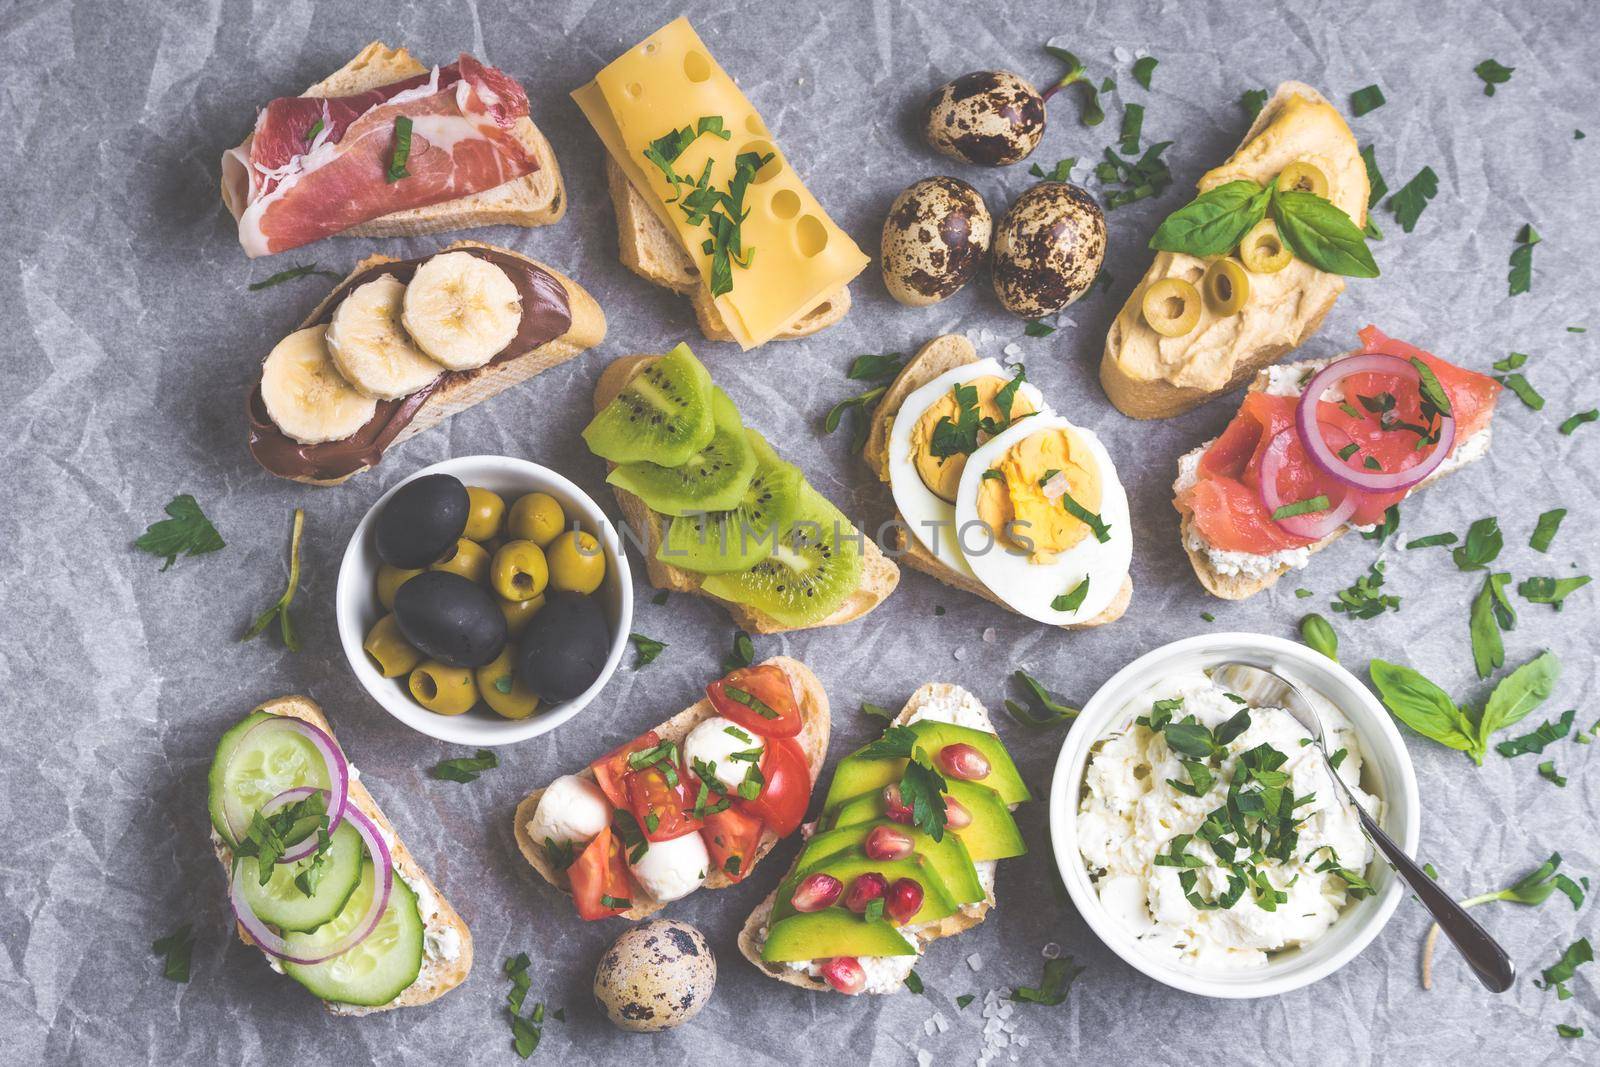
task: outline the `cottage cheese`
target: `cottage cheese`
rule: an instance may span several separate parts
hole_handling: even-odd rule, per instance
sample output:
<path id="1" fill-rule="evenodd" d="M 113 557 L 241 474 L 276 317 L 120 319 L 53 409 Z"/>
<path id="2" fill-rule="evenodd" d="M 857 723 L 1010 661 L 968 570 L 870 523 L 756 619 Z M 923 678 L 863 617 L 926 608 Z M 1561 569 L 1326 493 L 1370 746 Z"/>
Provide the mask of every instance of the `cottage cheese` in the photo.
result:
<path id="1" fill-rule="evenodd" d="M 1272 953 L 1315 942 L 1331 927 L 1350 900 L 1344 881 L 1332 872 L 1317 873 L 1331 846 L 1341 866 L 1364 874 L 1375 856 L 1354 812 L 1345 808 L 1316 750 L 1301 743 L 1310 735 L 1282 708 L 1251 708 L 1251 726 L 1227 746 L 1208 794 L 1193 798 L 1173 788 L 1168 780 L 1189 781 L 1187 772 L 1161 735 L 1133 722 L 1160 699 L 1182 698 L 1180 717 L 1191 714 L 1213 729 L 1241 708 L 1201 671 L 1171 678 L 1151 688 L 1126 709 L 1127 726 L 1098 743 L 1087 768 L 1078 820 L 1077 845 L 1105 910 L 1155 955 L 1170 962 L 1211 970 L 1249 969 L 1265 965 Z M 1288 757 L 1283 769 L 1295 796 L 1315 796 L 1301 811 L 1303 821 L 1294 855 L 1288 862 L 1268 861 L 1260 867 L 1289 900 L 1270 912 L 1260 908 L 1249 891 L 1229 909 L 1200 910 L 1192 906 L 1179 883 L 1179 868 L 1155 865 L 1155 856 L 1167 852 L 1175 836 L 1195 833 L 1209 812 L 1224 804 L 1240 753 L 1265 743 Z M 1327 727 L 1329 751 L 1347 750 L 1338 772 L 1365 809 L 1379 816 L 1382 802 L 1359 789 L 1362 759 L 1354 733 L 1336 707 L 1310 693 Z M 1212 900 L 1227 886 L 1227 873 L 1206 843 L 1195 837 L 1186 850 L 1208 863 L 1199 871 L 1198 892 Z"/>

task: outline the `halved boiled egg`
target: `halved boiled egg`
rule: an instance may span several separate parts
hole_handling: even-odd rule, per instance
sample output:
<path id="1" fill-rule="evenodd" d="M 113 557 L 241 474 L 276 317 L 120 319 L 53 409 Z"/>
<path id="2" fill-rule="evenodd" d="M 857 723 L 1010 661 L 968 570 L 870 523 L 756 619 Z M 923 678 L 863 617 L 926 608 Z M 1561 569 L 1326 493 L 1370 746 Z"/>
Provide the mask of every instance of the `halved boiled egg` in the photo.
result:
<path id="1" fill-rule="evenodd" d="M 1020 370 L 1011 372 L 992 357 L 957 367 L 929 381 L 906 397 L 894 418 L 889 439 L 890 486 L 898 511 L 919 543 L 952 570 L 969 577 L 975 576 L 956 543 L 955 501 L 970 457 L 964 447 L 980 448 L 989 435 L 971 424 L 987 419 L 991 426 L 1007 424 L 1010 419 L 1048 410 L 1038 389 L 1023 381 L 1010 393 L 1009 413 L 1000 412 L 999 399 Z"/>
<path id="2" fill-rule="evenodd" d="M 967 460 L 953 507 L 960 551 L 971 572 L 1001 600 L 1018 612 L 1043 623 L 1062 625 L 1084 622 L 1103 612 L 1119 594 L 1131 564 L 1132 538 L 1126 494 L 1108 454 L 1096 435 L 1057 415 L 1043 414 L 1016 423 L 978 448 Z"/>

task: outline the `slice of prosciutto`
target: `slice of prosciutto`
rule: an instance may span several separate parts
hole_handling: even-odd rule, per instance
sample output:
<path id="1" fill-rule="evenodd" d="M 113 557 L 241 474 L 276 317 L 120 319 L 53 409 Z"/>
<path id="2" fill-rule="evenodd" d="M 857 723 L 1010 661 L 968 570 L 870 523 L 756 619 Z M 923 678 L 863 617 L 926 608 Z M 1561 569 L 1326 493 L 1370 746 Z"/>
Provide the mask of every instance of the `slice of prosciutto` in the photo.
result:
<path id="1" fill-rule="evenodd" d="M 297 247 L 391 213 L 469 196 L 535 172 L 539 161 L 520 136 L 516 125 L 530 113 L 522 86 L 503 72 L 463 53 L 455 64 L 359 94 L 332 98 L 298 97 L 276 99 L 259 113 L 253 132 L 241 145 L 223 154 L 223 199 L 238 223 L 240 241 L 249 257 L 269 255 Z M 411 121 L 410 151 L 404 165 L 406 176 L 391 180 L 389 173 L 396 146 L 396 120 L 403 116 Z"/>

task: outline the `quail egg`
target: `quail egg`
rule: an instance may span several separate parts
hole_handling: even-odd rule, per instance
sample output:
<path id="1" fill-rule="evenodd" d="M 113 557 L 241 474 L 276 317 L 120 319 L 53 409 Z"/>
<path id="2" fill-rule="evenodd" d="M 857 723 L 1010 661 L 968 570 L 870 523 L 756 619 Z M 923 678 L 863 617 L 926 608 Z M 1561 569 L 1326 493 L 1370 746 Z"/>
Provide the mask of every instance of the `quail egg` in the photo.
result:
<path id="1" fill-rule="evenodd" d="M 613 1024 L 626 1031 L 643 1033 L 667 1030 L 682 1025 L 699 1013 L 711 997 L 716 981 L 716 960 L 706 940 L 698 929 L 678 920 L 654 920 L 623 933 L 602 956 L 595 975 L 593 994 Z"/>
<path id="2" fill-rule="evenodd" d="M 1003 216 L 995 232 L 993 244 L 993 284 L 998 297 L 1009 311 L 1030 319 L 1058 312 L 1080 298 L 1092 285 L 1102 265 L 1106 246 L 1106 228 L 1103 213 L 1093 197 L 1080 187 L 1065 182 L 1043 182 L 1026 191 Z"/>
<path id="3" fill-rule="evenodd" d="M 1043 98 L 1025 78 L 1007 71 L 976 71 L 958 78 L 934 91 L 924 106 L 922 117 L 923 132 L 929 144 L 939 153 L 964 162 L 989 166 L 1009 165 L 1025 158 L 1036 148 L 1045 129 L 1046 112 Z"/>
<path id="4" fill-rule="evenodd" d="M 881 265 L 886 287 L 897 301 L 912 306 L 929 306 L 957 292 L 971 279 L 989 250 L 992 228 L 992 217 L 978 192 L 969 183 L 950 177 L 931 177 L 912 184 L 895 199 L 883 227 L 881 242 Z"/>

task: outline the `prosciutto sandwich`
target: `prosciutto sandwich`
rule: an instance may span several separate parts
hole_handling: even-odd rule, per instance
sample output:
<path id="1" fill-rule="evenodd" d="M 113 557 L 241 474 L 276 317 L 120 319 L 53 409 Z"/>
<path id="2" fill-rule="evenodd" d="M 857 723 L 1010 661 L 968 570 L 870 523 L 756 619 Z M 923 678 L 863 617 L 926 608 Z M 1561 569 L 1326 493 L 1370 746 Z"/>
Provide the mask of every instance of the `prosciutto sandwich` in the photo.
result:
<path id="1" fill-rule="evenodd" d="M 466 54 L 447 66 L 422 67 L 405 51 L 374 43 L 338 72 L 303 95 L 272 100 L 259 113 L 251 134 L 222 158 L 222 199 L 238 223 L 240 243 L 250 257 L 271 255 L 340 233 L 374 236 L 413 235 L 463 227 L 496 224 L 540 225 L 557 220 L 564 210 L 559 171 L 549 145 L 531 121 L 526 93 L 512 77 Z"/>

